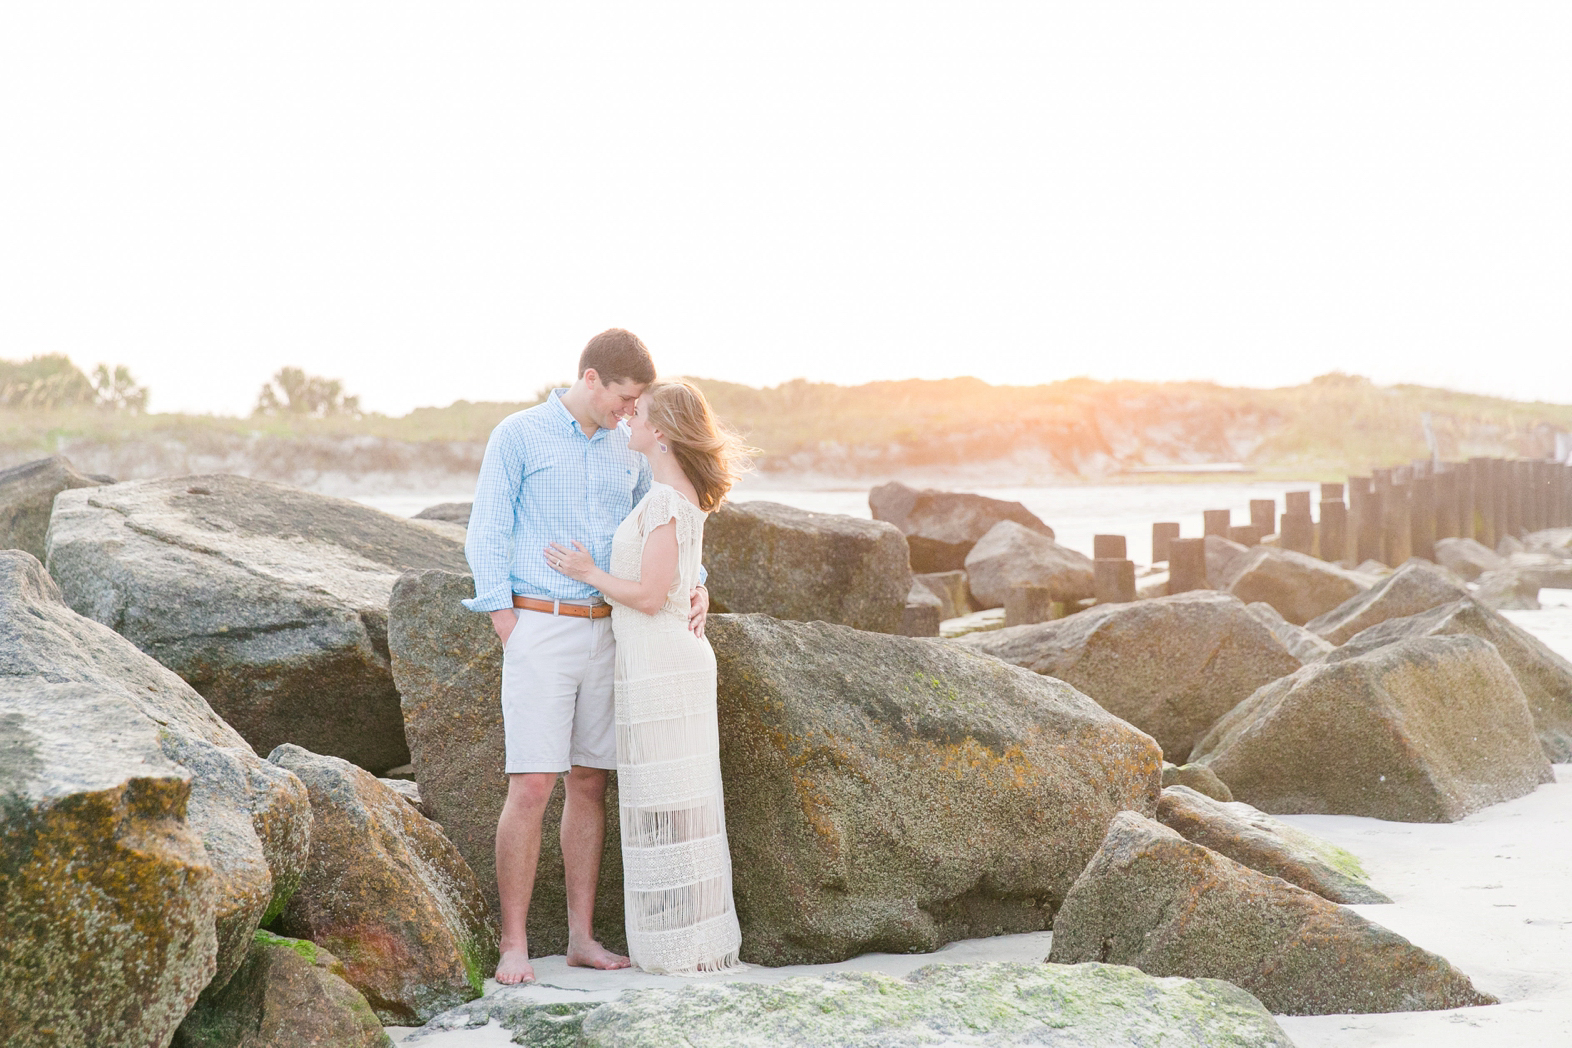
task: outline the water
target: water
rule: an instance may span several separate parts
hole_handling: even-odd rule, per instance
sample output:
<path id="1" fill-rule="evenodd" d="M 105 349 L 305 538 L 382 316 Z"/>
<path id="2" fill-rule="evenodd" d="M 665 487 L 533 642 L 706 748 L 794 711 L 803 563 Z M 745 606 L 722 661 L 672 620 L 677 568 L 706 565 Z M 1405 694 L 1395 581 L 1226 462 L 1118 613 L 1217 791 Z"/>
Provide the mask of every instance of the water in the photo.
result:
<path id="1" fill-rule="evenodd" d="M 1020 502 L 1054 528 L 1058 542 L 1091 556 L 1094 534 L 1121 534 L 1126 537 L 1129 558 L 1142 565 L 1151 561 L 1151 524 L 1160 521 L 1179 522 L 1182 536 L 1195 537 L 1203 534 L 1203 510 L 1229 509 L 1236 524 L 1249 523 L 1249 502 L 1254 499 L 1274 498 L 1278 513 L 1283 512 L 1286 491 L 1313 491 L 1312 501 L 1318 501 L 1318 486 L 1309 482 L 1262 482 L 1168 483 L 1033 487 L 978 487 L 967 490 L 1000 499 Z M 756 480 L 742 484 L 733 495 L 737 501 L 764 500 L 778 502 L 807 510 L 870 518 L 866 488 L 808 488 L 774 487 Z M 435 503 L 470 501 L 472 490 L 362 497 L 356 500 L 397 515 L 410 516 Z"/>

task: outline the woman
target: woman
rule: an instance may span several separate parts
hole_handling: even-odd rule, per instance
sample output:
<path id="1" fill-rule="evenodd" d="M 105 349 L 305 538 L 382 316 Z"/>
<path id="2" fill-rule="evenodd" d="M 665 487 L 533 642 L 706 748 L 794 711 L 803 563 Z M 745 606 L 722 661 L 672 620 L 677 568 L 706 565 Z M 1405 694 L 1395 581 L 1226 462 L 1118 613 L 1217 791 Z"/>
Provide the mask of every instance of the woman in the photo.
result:
<path id="1" fill-rule="evenodd" d="M 651 973 L 682 975 L 738 969 L 740 932 L 733 904 L 730 859 L 724 820 L 716 706 L 716 661 L 708 640 L 688 630 L 689 594 L 698 583 L 705 515 L 721 503 L 745 462 L 742 444 L 717 424 L 700 390 L 684 381 L 653 385 L 638 401 L 628 446 L 649 458 L 654 483 L 614 534 L 610 572 L 599 570 L 583 547 L 549 546 L 544 553 L 555 569 L 598 588 L 611 605 L 616 645 L 615 692 L 627 941 L 632 962 Z"/>

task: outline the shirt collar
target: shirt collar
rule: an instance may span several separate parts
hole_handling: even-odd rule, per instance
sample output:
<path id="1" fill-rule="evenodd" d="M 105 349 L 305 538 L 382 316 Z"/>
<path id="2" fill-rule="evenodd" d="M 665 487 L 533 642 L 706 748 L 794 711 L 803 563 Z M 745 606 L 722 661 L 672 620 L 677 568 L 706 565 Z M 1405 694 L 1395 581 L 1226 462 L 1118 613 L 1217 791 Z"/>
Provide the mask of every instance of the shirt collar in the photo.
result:
<path id="1" fill-rule="evenodd" d="M 562 395 L 568 391 L 569 387 L 559 387 L 552 390 L 548 398 L 548 402 L 556 411 L 560 420 L 566 424 L 576 433 L 583 436 L 583 431 L 579 422 L 561 401 Z M 599 439 L 607 432 L 603 427 L 598 427 L 595 434 L 587 438 L 592 441 Z"/>

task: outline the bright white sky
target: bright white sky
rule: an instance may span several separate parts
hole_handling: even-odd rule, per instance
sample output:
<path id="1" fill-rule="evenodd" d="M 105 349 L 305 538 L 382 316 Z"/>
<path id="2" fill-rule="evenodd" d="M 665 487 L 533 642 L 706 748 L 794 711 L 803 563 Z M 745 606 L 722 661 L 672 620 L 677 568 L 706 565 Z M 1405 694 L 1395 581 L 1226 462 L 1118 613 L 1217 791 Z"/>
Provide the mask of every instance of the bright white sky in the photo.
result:
<path id="1" fill-rule="evenodd" d="M 588 336 L 616 324 L 640 333 L 663 371 L 771 385 L 797 376 L 841 382 L 970 374 L 1003 384 L 1072 377 L 1205 378 L 1238 385 L 1294 384 L 1329 369 L 1570 403 L 1572 392 L 1572 4 L 1558 3 L 853 3 L 728 4 L 66 3 L 53 0 L 0 7 L 0 358 L 62 351 L 81 365 L 121 361 L 152 388 L 154 410 L 247 412 L 265 378 L 287 363 L 345 381 L 369 408 L 393 413 L 458 399 L 516 399 L 569 372 Z"/>

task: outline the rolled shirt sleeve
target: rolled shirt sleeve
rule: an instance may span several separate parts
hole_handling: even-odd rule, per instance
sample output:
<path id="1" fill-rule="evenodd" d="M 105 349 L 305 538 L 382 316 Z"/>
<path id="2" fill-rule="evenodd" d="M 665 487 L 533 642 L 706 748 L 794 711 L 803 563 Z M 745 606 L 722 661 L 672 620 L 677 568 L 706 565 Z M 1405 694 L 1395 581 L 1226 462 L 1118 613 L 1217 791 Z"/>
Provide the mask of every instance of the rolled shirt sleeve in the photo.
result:
<path id="1" fill-rule="evenodd" d="M 491 434 L 481 465 L 464 549 L 474 578 L 476 597 L 463 601 L 464 607 L 477 612 L 489 612 L 512 607 L 513 597 L 511 558 L 515 527 L 516 495 L 520 488 L 525 466 L 525 446 L 502 426 Z"/>

